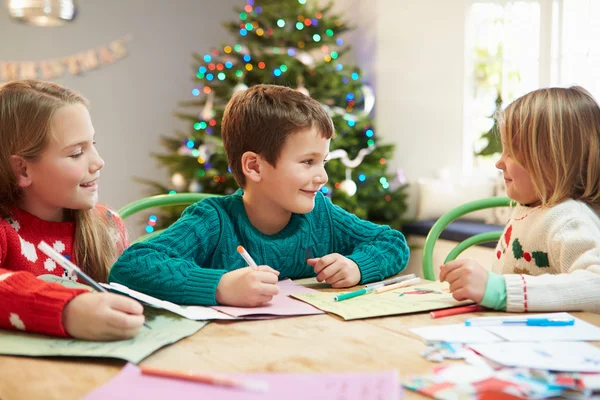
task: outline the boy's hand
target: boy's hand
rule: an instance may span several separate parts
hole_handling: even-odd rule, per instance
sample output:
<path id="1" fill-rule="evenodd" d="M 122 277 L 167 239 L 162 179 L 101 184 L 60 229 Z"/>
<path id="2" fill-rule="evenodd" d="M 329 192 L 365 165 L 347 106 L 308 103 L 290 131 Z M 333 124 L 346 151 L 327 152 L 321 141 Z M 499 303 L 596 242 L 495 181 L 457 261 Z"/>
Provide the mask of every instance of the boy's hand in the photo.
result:
<path id="1" fill-rule="evenodd" d="M 352 287 L 356 285 L 360 282 L 361 276 L 360 270 L 355 262 L 337 253 L 332 253 L 319 258 L 308 259 L 307 263 L 314 268 L 319 283 L 324 281 L 329 284 L 334 288 L 343 288 Z"/>
<path id="2" fill-rule="evenodd" d="M 489 273 L 481 265 L 474 261 L 469 259 L 462 259 L 452 261 L 440 267 L 440 282 L 448 281 L 450 285 L 450 290 L 453 296 L 457 301 L 470 300 L 480 303 L 483 299 L 487 283 Z"/>
<path id="3" fill-rule="evenodd" d="M 217 287 L 216 294 L 216 299 L 219 304 L 232 306 L 249 307 L 256 307 L 268 302 L 279 293 L 279 289 L 277 285 L 279 272 L 266 265 L 260 265 L 256 271 L 251 267 L 241 268 L 227 273 L 223 275 Z"/>
<path id="4" fill-rule="evenodd" d="M 82 339 L 103 341 L 128 339 L 135 336 L 140 330 L 144 322 L 143 307 L 139 302 L 121 295 L 110 293 L 83 293 L 72 299 L 63 309 L 63 326 L 67 333 L 76 338 Z"/>

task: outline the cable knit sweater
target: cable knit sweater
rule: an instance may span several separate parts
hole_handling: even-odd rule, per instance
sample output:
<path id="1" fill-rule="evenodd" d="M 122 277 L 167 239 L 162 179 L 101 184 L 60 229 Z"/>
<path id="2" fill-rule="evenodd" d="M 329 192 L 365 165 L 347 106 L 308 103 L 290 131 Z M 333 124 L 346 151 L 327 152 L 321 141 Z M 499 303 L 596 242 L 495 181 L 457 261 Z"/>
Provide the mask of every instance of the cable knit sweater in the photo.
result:
<path id="1" fill-rule="evenodd" d="M 86 289 L 70 289 L 58 284 L 45 282 L 35 277 L 44 274 L 51 274 L 77 281 L 77 276 L 70 274 L 39 250 L 37 246 L 42 240 L 51 245 L 56 251 L 75 262 L 73 250 L 73 244 L 75 233 L 75 222 L 50 222 L 42 220 L 20 209 L 13 209 L 10 218 L 0 220 L 0 328 L 24 330 L 58 336 L 68 336 L 62 324 L 62 312 L 67 303 L 79 294 L 86 292 Z M 98 210 L 112 220 L 111 232 L 119 255 L 127 245 L 127 238 L 123 222 L 118 215 L 101 205 L 97 205 Z"/>
<path id="2" fill-rule="evenodd" d="M 180 219 L 164 232 L 145 242 L 133 244 L 118 260 L 111 271 L 109 281 L 114 281 L 159 298 L 182 304 L 216 305 L 216 289 L 224 273 L 247 266 L 236 250 L 237 245 L 243 245 L 258 264 L 266 264 L 281 272 L 278 279 L 315 277 L 314 269 L 307 264 L 305 259 L 307 247 L 312 247 L 315 257 L 337 252 L 355 261 L 361 271 L 361 283 L 376 281 L 398 273 L 406 267 L 409 256 L 409 250 L 404 237 L 400 232 L 362 220 L 331 203 L 329 199 L 319 192 L 316 197 L 314 210 L 307 214 L 293 214 L 287 226 L 277 234 L 265 235 L 252 226 L 246 213 L 242 198 L 242 189 L 231 195 L 205 199 L 187 208 Z"/>
<path id="3" fill-rule="evenodd" d="M 482 304 L 487 306 L 495 301 L 491 297 L 494 292 L 496 299 L 504 295 L 506 311 L 513 312 L 574 311 L 578 310 L 600 312 L 600 217 L 589 207 L 580 201 L 569 200 L 550 208 L 517 206 L 497 246 L 492 271 L 501 275 L 490 274 L 486 291 Z M 505 287 L 504 294 L 501 286 L 503 282 Z"/>

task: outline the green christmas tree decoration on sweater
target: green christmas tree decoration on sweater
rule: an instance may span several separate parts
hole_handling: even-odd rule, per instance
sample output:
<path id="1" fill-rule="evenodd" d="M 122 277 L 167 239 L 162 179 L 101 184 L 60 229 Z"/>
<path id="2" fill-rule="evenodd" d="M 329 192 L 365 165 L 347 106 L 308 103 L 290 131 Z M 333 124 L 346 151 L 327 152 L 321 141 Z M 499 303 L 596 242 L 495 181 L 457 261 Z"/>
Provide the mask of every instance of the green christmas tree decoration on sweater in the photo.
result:
<path id="1" fill-rule="evenodd" d="M 339 36 L 350 29 L 341 16 L 332 12 L 332 4 L 321 8 L 315 0 L 247 0 L 243 7 L 236 9 L 237 20 L 223 24 L 231 32 L 237 35 L 237 42 L 219 46 L 204 54 L 195 54 L 193 95 L 197 100 L 181 103 L 183 111 L 176 113 L 177 117 L 189 122 L 189 130 L 162 137 L 162 144 L 167 153 L 152 155 L 170 172 L 171 182 L 166 185 L 152 181 L 143 181 L 151 187 L 151 194 L 183 192 L 199 192 L 219 194 L 232 194 L 238 187 L 229 169 L 221 137 L 220 125 L 224 109 L 232 94 L 256 84 L 273 84 L 291 87 L 317 100 L 326 108 L 334 123 L 336 136 L 331 143 L 331 160 L 327 165 L 329 183 L 321 189 L 323 193 L 331 198 L 333 203 L 362 218 L 400 228 L 402 214 L 406 211 L 406 187 L 401 169 L 390 175 L 387 171 L 387 160 L 393 156 L 394 146 L 378 142 L 371 113 L 374 106 L 374 93 L 364 81 L 360 69 L 342 62 L 340 58 L 350 49 Z M 152 216 L 146 230 L 151 233 L 155 228 L 167 226 L 179 217 L 183 207 L 162 209 L 158 217 Z"/>

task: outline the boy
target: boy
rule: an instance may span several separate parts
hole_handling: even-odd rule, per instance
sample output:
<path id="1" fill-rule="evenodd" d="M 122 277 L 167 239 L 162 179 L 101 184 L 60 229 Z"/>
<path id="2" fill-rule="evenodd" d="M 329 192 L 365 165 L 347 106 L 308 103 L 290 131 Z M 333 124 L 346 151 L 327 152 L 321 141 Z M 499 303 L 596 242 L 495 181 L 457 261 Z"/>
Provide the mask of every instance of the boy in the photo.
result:
<path id="1" fill-rule="evenodd" d="M 336 288 L 344 288 L 384 279 L 403 270 L 408 262 L 409 250 L 403 235 L 397 231 L 362 220 L 334 205 L 319 191 L 328 179 L 324 168 L 334 130 L 331 119 L 317 101 L 289 88 L 271 85 L 257 85 L 234 95 L 225 109 L 221 130 L 225 148 L 232 173 L 242 189 L 231 195 L 206 199 L 187 208 L 180 219 L 163 233 L 145 242 L 132 245 L 113 266 L 109 279 L 154 296 L 180 304 L 258 306 L 271 300 L 278 292 L 277 279 L 315 277 L 320 282 L 324 281 Z M 258 269 L 246 266 L 245 261 L 235 250 L 241 244 L 259 265 Z M 309 246 L 317 257 L 305 260 Z"/>

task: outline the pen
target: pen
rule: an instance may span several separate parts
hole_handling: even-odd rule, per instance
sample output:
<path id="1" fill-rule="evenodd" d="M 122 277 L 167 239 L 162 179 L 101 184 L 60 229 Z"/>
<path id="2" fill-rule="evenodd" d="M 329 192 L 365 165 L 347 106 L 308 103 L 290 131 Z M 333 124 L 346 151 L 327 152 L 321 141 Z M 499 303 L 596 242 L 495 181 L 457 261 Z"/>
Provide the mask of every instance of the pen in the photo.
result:
<path id="1" fill-rule="evenodd" d="M 209 384 L 242 389 L 259 392 L 265 392 L 269 390 L 268 382 L 255 380 L 245 380 L 237 379 L 226 376 L 203 373 L 181 372 L 179 371 L 167 370 L 146 366 L 140 366 L 140 368 L 142 375 L 146 375 L 185 380 Z"/>
<path id="2" fill-rule="evenodd" d="M 417 276 L 414 274 L 410 274 L 408 275 L 402 276 L 386 280 L 380 282 L 376 282 L 365 285 L 365 287 L 378 287 L 387 286 L 393 284 L 411 279 L 413 279 Z"/>
<path id="3" fill-rule="evenodd" d="M 365 287 L 365 288 L 350 292 L 340 294 L 334 297 L 335 302 L 336 301 L 341 301 L 349 299 L 369 293 L 373 292 L 375 289 L 375 287 L 368 287 L 370 288 Z"/>
<path id="4" fill-rule="evenodd" d="M 382 287 L 376 288 L 375 292 L 378 294 L 389 291 L 399 288 L 409 286 L 420 283 L 420 278 L 417 278 L 419 277 L 407 280 L 390 285 Z"/>
<path id="5" fill-rule="evenodd" d="M 475 304 L 473 305 L 463 306 L 440 310 L 429 312 L 432 319 L 438 318 L 467 313 L 483 310 L 483 308 Z"/>
<path id="6" fill-rule="evenodd" d="M 510 325 L 540 326 L 542 327 L 551 326 L 574 326 L 575 320 L 571 318 L 517 318 L 511 319 L 499 317 L 484 317 L 465 320 L 465 326 L 487 326 Z"/>
<path id="7" fill-rule="evenodd" d="M 258 269 L 258 266 L 243 246 L 239 245 L 237 248 L 238 253 L 239 253 L 249 266 L 256 270 Z"/>
<path id="8" fill-rule="evenodd" d="M 41 241 L 38 246 L 39 250 L 44 253 L 65 269 L 71 272 L 75 273 L 84 280 L 88 284 L 99 292 L 108 293 L 108 291 L 102 286 L 85 273 L 77 266 L 70 261 L 62 255 L 54 250 L 53 248 L 44 241 Z M 151 329 L 147 323 L 144 323 L 144 326 Z"/>

